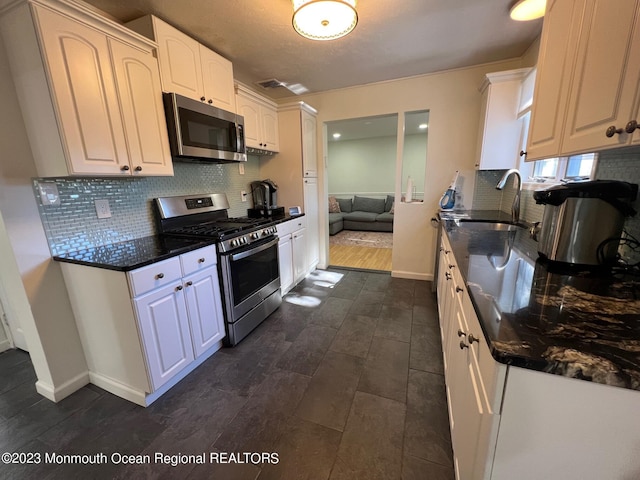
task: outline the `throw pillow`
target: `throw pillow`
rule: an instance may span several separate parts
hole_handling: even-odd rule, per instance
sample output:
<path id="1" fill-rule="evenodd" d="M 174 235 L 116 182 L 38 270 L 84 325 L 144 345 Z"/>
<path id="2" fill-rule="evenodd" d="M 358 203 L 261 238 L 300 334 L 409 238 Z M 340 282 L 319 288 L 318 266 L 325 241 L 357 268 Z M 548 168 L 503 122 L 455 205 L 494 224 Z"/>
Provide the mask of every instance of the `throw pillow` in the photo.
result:
<path id="1" fill-rule="evenodd" d="M 338 198 L 336 199 L 340 206 L 340 211 L 346 213 L 350 213 L 352 210 L 352 198 Z"/>
<path id="2" fill-rule="evenodd" d="M 340 206 L 335 197 L 331 196 L 329 198 L 329 213 L 340 213 L 341 211 Z"/>
<path id="3" fill-rule="evenodd" d="M 390 212 L 392 208 L 392 206 L 394 202 L 394 196 L 390 195 L 388 195 L 386 196 L 385 205 L 385 210 L 386 212 Z"/>

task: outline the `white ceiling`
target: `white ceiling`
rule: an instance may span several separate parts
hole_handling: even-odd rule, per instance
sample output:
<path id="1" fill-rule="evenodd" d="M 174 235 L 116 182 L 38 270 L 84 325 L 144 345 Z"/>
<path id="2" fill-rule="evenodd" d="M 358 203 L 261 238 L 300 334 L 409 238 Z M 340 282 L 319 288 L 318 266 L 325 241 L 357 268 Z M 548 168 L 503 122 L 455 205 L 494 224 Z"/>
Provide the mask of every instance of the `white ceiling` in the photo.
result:
<path id="1" fill-rule="evenodd" d="M 341 39 L 325 42 L 315 42 L 299 36 L 291 27 L 292 5 L 289 0 L 86 0 L 91 4 L 119 20 L 126 21 L 151 13 L 174 25 L 233 62 L 235 79 L 258 89 L 256 82 L 274 78 L 289 84 L 301 83 L 312 92 L 316 92 L 422 74 L 513 58 L 521 56 L 540 33 L 542 21 L 518 22 L 510 20 L 508 12 L 514 0 L 359 0 L 357 4 L 359 23 L 351 34 Z M 280 88 L 261 90 L 273 99 L 293 95 L 288 89 Z"/>

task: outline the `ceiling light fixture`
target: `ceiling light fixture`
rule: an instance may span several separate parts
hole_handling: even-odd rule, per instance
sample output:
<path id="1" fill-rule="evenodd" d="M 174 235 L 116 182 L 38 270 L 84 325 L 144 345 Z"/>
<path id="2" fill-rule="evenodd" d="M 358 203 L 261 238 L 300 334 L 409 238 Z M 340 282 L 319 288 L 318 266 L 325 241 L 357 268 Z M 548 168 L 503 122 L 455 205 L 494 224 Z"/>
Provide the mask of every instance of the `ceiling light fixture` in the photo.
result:
<path id="1" fill-rule="evenodd" d="M 294 11 L 292 21 L 294 29 L 301 35 L 312 40 L 332 40 L 345 36 L 355 28 L 358 18 L 355 8 L 357 0 L 292 0 Z"/>
<path id="2" fill-rule="evenodd" d="M 546 5 L 546 0 L 519 0 L 511 7 L 510 16 L 513 20 L 522 21 L 526 21 L 536 19 L 544 16 Z"/>
<path id="3" fill-rule="evenodd" d="M 336 133 L 333 134 L 333 138 L 335 139 L 339 139 L 341 136 L 341 134 L 336 132 Z"/>
<path id="4" fill-rule="evenodd" d="M 423 130 L 428 128 L 428 124 L 424 123 L 418 126 L 418 128 Z"/>

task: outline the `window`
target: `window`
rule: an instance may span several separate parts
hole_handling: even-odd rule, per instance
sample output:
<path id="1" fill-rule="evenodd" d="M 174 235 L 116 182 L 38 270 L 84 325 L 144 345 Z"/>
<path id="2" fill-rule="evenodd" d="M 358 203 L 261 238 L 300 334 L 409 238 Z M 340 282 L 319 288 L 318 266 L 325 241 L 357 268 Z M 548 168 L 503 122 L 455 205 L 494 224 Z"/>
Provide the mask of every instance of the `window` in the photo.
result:
<path id="1" fill-rule="evenodd" d="M 587 180 L 592 179 L 595 173 L 597 158 L 596 152 L 566 157 L 561 157 L 553 158 L 527 163 L 520 161 L 520 169 L 525 183 L 557 183 L 563 181 L 570 181 Z M 526 143 L 530 116 L 530 111 L 527 111 L 520 116 L 522 127 L 522 145 L 523 151 L 526 147 Z"/>
<path id="2" fill-rule="evenodd" d="M 531 180 L 535 182 L 557 182 L 567 180 L 577 181 L 578 180 L 587 180 L 591 179 L 595 168 L 596 156 L 595 152 L 586 154 L 576 155 L 568 157 L 563 157 L 547 159 L 534 162 L 533 173 Z"/>

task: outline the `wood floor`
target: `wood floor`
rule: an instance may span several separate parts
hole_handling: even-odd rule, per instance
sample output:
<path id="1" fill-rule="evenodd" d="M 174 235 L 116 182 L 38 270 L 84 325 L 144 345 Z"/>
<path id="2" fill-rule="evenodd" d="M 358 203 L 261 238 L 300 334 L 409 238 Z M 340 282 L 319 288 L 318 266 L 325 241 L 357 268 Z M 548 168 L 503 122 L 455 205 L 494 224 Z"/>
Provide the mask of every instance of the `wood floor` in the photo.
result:
<path id="1" fill-rule="evenodd" d="M 392 271 L 392 249 L 388 248 L 380 248 L 340 245 L 330 244 L 329 255 L 329 265 L 364 269 L 369 270 Z"/>

